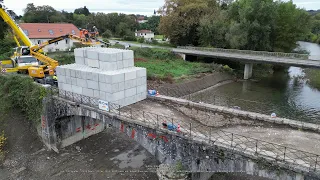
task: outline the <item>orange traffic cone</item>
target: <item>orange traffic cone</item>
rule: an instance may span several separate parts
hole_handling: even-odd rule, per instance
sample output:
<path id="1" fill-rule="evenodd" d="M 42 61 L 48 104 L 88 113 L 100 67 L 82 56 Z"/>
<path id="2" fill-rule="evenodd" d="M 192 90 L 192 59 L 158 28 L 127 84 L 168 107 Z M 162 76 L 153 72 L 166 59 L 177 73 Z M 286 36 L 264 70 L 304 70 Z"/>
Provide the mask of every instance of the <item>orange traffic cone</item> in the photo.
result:
<path id="1" fill-rule="evenodd" d="M 180 129 L 180 124 L 178 124 L 177 132 L 181 132 Z"/>

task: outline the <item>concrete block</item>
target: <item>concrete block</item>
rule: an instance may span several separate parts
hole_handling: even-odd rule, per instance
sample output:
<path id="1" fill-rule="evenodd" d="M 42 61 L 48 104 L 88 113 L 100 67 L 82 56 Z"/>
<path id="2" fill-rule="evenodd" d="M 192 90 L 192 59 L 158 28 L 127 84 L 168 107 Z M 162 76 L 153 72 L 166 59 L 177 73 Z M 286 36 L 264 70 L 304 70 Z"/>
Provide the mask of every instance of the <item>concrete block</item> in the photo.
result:
<path id="1" fill-rule="evenodd" d="M 118 89 L 119 91 L 123 91 L 125 88 L 125 83 L 124 82 L 120 82 L 119 84 L 118 82 Z"/>
<path id="2" fill-rule="evenodd" d="M 123 53 L 121 52 L 117 52 L 117 61 L 122 61 L 123 59 Z"/>
<path id="3" fill-rule="evenodd" d="M 82 94 L 83 93 L 82 89 L 83 88 L 76 85 L 72 85 L 72 92 L 73 92 L 77 94 Z"/>
<path id="4" fill-rule="evenodd" d="M 85 61 L 84 57 L 81 57 L 75 56 L 75 63 L 78 64 L 85 65 Z"/>
<path id="5" fill-rule="evenodd" d="M 73 77 L 71 77 L 71 84 L 73 85 L 77 85 L 77 78 Z"/>
<path id="6" fill-rule="evenodd" d="M 91 97 L 94 97 L 94 90 L 92 89 L 87 88 L 83 88 L 83 95 Z"/>
<path id="7" fill-rule="evenodd" d="M 66 76 L 62 75 L 58 75 L 58 83 L 62 82 L 60 83 L 66 83 Z"/>
<path id="8" fill-rule="evenodd" d="M 86 79 L 89 80 L 93 80 L 93 75 L 91 71 L 87 71 L 86 74 Z"/>
<path id="9" fill-rule="evenodd" d="M 125 74 L 123 73 L 117 73 L 119 74 L 108 75 L 106 79 L 106 82 L 112 84 L 123 82 L 125 79 Z"/>
<path id="10" fill-rule="evenodd" d="M 125 92 L 125 97 L 128 97 L 133 96 L 137 94 L 137 89 L 135 86 L 134 88 L 126 89 Z"/>
<path id="11" fill-rule="evenodd" d="M 72 85 L 70 84 L 63 84 L 63 86 L 64 90 L 69 92 L 73 92 L 72 89 Z"/>
<path id="12" fill-rule="evenodd" d="M 98 82 L 105 83 L 106 83 L 105 74 L 102 73 L 98 73 Z"/>
<path id="13" fill-rule="evenodd" d="M 134 60 L 132 59 L 126 59 L 128 60 L 123 60 L 123 67 L 125 68 L 129 68 L 134 66 Z"/>
<path id="14" fill-rule="evenodd" d="M 147 84 L 142 85 L 138 86 L 137 87 L 137 94 L 140 93 L 147 92 Z"/>
<path id="15" fill-rule="evenodd" d="M 122 99 L 126 98 L 125 97 L 125 91 L 118 91 L 120 92 L 113 93 L 112 96 L 111 101 L 116 101 Z"/>
<path id="16" fill-rule="evenodd" d="M 133 104 L 137 102 L 136 95 L 132 95 L 134 96 L 127 97 L 125 98 L 126 104 L 127 105 Z"/>
<path id="17" fill-rule="evenodd" d="M 75 79 L 76 75 L 76 70 L 74 69 L 70 69 L 70 77 L 74 77 Z"/>
<path id="18" fill-rule="evenodd" d="M 106 83 L 99 82 L 99 90 L 102 91 L 106 92 L 111 93 L 111 85 Z"/>
<path id="19" fill-rule="evenodd" d="M 86 50 L 86 57 L 89 59 L 95 60 L 99 60 L 99 50 L 97 49 L 88 49 L 90 50 Z"/>
<path id="20" fill-rule="evenodd" d="M 117 61 L 117 65 L 118 69 L 123 69 L 124 68 L 123 63 L 123 61 L 121 60 L 119 61 Z"/>
<path id="21" fill-rule="evenodd" d="M 124 85 L 125 87 L 123 88 L 128 89 L 138 86 L 137 85 L 137 79 L 133 79 L 125 81 Z"/>
<path id="22" fill-rule="evenodd" d="M 87 87 L 91 89 L 98 90 L 99 90 L 99 83 L 96 81 L 91 80 L 87 80 Z"/>
<path id="23" fill-rule="evenodd" d="M 139 86 L 147 83 L 147 81 L 146 77 L 141 77 L 136 79 L 137 83 L 136 85 Z"/>
<path id="24" fill-rule="evenodd" d="M 119 83 L 114 83 L 116 84 L 111 84 L 111 90 L 110 88 L 111 92 L 111 93 L 115 93 L 120 91 L 119 88 Z M 122 89 L 122 91 L 123 91 L 123 90 Z"/>
<path id="25" fill-rule="evenodd" d="M 77 57 L 85 57 L 84 54 L 84 50 L 86 49 L 82 48 L 77 48 L 75 49 L 74 50 L 74 56 Z"/>
<path id="26" fill-rule="evenodd" d="M 93 97 L 95 98 L 99 98 L 100 96 L 100 91 L 98 90 L 93 89 Z"/>
<path id="27" fill-rule="evenodd" d="M 66 75 L 65 68 L 59 66 L 57 67 L 56 68 L 56 72 L 58 76 L 61 75 L 65 76 Z"/>
<path id="28" fill-rule="evenodd" d="M 137 78 L 144 77 L 148 76 L 147 75 L 147 73 L 146 68 L 137 68 Z"/>
<path id="29" fill-rule="evenodd" d="M 93 81 L 97 81 L 98 83 L 99 77 L 99 72 L 92 72 L 92 79 Z"/>
<path id="30" fill-rule="evenodd" d="M 134 70 L 130 70 L 126 72 L 125 73 L 125 81 L 129 80 L 136 79 L 136 71 Z"/>
<path id="31" fill-rule="evenodd" d="M 65 72 L 66 77 L 70 77 L 71 76 L 70 73 L 70 69 L 67 69 L 66 67 Z"/>
<path id="32" fill-rule="evenodd" d="M 117 64 L 117 62 L 107 62 L 99 61 L 99 63 L 100 69 L 109 71 L 113 71 L 118 69 Z"/>
<path id="33" fill-rule="evenodd" d="M 99 64 L 99 60 L 95 59 L 93 59 L 85 58 L 85 62 L 86 61 L 88 66 L 94 68 L 99 68 L 100 67 Z"/>
<path id="34" fill-rule="evenodd" d="M 76 78 L 86 79 L 87 77 L 86 76 L 87 74 L 85 70 L 80 70 L 79 72 L 80 76 Z"/>
<path id="35" fill-rule="evenodd" d="M 105 52 L 99 52 L 99 59 L 100 61 L 109 62 L 116 62 L 117 60 L 117 54 L 114 52 L 109 52 L 103 51 Z"/>
<path id="36" fill-rule="evenodd" d="M 70 84 L 71 86 L 72 82 L 71 77 L 70 76 L 66 76 L 66 81 L 65 82 L 66 84 Z"/>
<path id="37" fill-rule="evenodd" d="M 75 74 L 76 76 L 74 77 L 78 78 L 82 78 L 82 74 L 81 76 L 82 71 L 78 70 L 75 70 Z"/>
<path id="38" fill-rule="evenodd" d="M 106 98 L 106 92 L 102 91 L 99 91 L 99 99 L 108 101 Z"/>
<path id="39" fill-rule="evenodd" d="M 126 99 L 124 98 L 125 99 L 121 99 L 117 101 L 117 105 L 124 106 L 128 105 L 126 103 Z"/>
<path id="40" fill-rule="evenodd" d="M 124 61 L 126 59 L 133 59 L 134 57 L 134 52 L 131 50 L 125 50 L 125 52 L 124 50 L 122 54 L 123 56 Z"/>
<path id="41" fill-rule="evenodd" d="M 60 81 L 59 83 L 58 81 L 58 86 L 59 90 L 64 90 L 64 84 L 66 83 L 64 83 Z"/>
<path id="42" fill-rule="evenodd" d="M 76 78 L 77 82 L 77 86 L 84 87 L 82 88 L 87 88 L 87 80 L 85 79 Z"/>

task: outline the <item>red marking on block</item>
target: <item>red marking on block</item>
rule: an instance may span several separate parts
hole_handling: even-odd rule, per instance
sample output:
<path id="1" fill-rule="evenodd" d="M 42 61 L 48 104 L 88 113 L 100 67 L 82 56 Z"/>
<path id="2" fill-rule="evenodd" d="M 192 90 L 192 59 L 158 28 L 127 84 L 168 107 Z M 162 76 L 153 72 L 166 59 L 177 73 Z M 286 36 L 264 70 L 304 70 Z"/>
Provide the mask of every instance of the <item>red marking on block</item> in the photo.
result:
<path id="1" fill-rule="evenodd" d="M 121 127 L 120 128 L 121 132 L 124 132 L 124 124 L 121 123 Z"/>
<path id="2" fill-rule="evenodd" d="M 87 129 L 90 129 L 91 127 L 90 123 L 89 125 L 86 126 Z"/>
<path id="3" fill-rule="evenodd" d="M 95 124 L 95 126 L 99 126 L 99 124 Z"/>
<path id="4" fill-rule="evenodd" d="M 166 136 L 160 136 L 160 138 L 164 140 L 166 142 L 168 142 L 168 138 L 167 140 Z"/>
<path id="5" fill-rule="evenodd" d="M 95 128 L 90 129 L 93 130 L 95 130 Z"/>
<path id="6" fill-rule="evenodd" d="M 152 138 L 153 139 L 157 138 L 156 137 L 156 135 L 152 133 L 148 133 L 148 137 Z"/>
<path id="7" fill-rule="evenodd" d="M 76 130 L 76 132 L 80 132 L 81 131 L 81 127 L 78 127 Z"/>
<path id="8" fill-rule="evenodd" d="M 178 124 L 177 132 L 181 132 L 180 128 L 180 124 Z"/>
<path id="9" fill-rule="evenodd" d="M 136 130 L 132 129 L 131 138 L 134 139 L 135 135 L 135 131 Z"/>

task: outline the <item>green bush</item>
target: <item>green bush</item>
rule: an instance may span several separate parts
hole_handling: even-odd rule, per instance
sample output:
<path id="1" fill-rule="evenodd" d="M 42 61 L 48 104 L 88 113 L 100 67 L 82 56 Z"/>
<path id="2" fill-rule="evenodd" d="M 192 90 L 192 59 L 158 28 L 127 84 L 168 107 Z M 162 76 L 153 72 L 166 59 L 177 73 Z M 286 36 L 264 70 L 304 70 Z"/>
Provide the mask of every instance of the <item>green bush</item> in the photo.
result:
<path id="1" fill-rule="evenodd" d="M 42 101 L 46 94 L 46 89 L 34 83 L 32 79 L 27 76 L 11 75 L 0 75 L 0 114 L 5 115 L 10 111 L 18 109 L 25 113 L 28 119 L 29 120 L 36 123 L 40 122 L 40 118 L 42 110 Z"/>
<path id="2" fill-rule="evenodd" d="M 125 46 L 120 44 L 116 44 L 109 47 L 111 48 L 124 49 L 125 49 Z"/>
<path id="3" fill-rule="evenodd" d="M 75 58 L 73 53 L 66 53 L 62 54 L 59 54 L 54 57 L 54 59 L 58 61 L 60 65 L 70 64 L 75 63 Z"/>
<path id="4" fill-rule="evenodd" d="M 137 40 L 135 36 L 129 36 L 125 35 L 127 36 L 123 36 L 123 40 L 128 41 L 136 41 Z"/>
<path id="5" fill-rule="evenodd" d="M 134 48 L 130 48 L 135 51 L 134 52 L 136 57 L 143 56 L 141 57 L 146 57 L 160 59 L 175 59 L 177 58 L 175 54 L 174 54 L 169 50 L 164 49 L 150 48 L 144 48 L 132 47 Z"/>
<path id="6" fill-rule="evenodd" d="M 108 38 L 112 37 L 112 32 L 108 29 L 103 33 L 102 34 L 103 39 L 104 38 Z"/>
<path id="7" fill-rule="evenodd" d="M 224 65 L 223 68 L 224 71 L 230 73 L 234 72 L 232 71 L 234 70 L 227 65 Z"/>
<path id="8" fill-rule="evenodd" d="M 136 40 L 140 43 L 144 43 L 145 41 L 144 37 L 141 37 Z"/>

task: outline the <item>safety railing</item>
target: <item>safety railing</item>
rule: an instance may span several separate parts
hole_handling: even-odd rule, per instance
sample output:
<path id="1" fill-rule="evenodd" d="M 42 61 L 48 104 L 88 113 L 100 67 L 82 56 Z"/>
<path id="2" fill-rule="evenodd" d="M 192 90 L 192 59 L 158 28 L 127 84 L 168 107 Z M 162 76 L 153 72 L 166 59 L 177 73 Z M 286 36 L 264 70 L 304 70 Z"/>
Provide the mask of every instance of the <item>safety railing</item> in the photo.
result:
<path id="1" fill-rule="evenodd" d="M 233 49 L 214 48 L 199 47 L 185 46 L 179 46 L 176 48 L 180 49 L 184 49 L 202 51 L 218 52 L 227 53 L 243 54 L 248 55 L 263 56 L 278 57 L 282 57 L 294 59 L 308 59 L 310 55 L 306 54 L 290 53 L 276 52 L 258 51 L 243 50 Z"/>
<path id="2" fill-rule="evenodd" d="M 209 145 L 214 145 L 226 147 L 230 150 L 261 158 L 265 158 L 268 161 L 274 161 L 280 163 L 285 163 L 289 164 L 295 168 L 299 167 L 306 171 L 320 173 L 320 169 L 319 154 L 316 154 L 277 144 L 229 132 L 220 130 L 214 130 L 213 128 L 195 121 L 191 122 L 182 120 L 178 120 L 171 117 L 145 111 L 128 106 L 124 107 L 113 103 L 109 103 L 109 113 L 132 119 L 133 120 L 142 122 L 147 125 L 152 125 L 159 130 L 164 130 L 163 123 L 170 124 L 172 125 L 172 131 L 178 133 L 182 136 L 191 140 L 198 140 L 205 142 Z M 98 109 L 98 105 L 99 99 L 61 90 L 52 90 L 52 95 L 92 107 Z"/>

